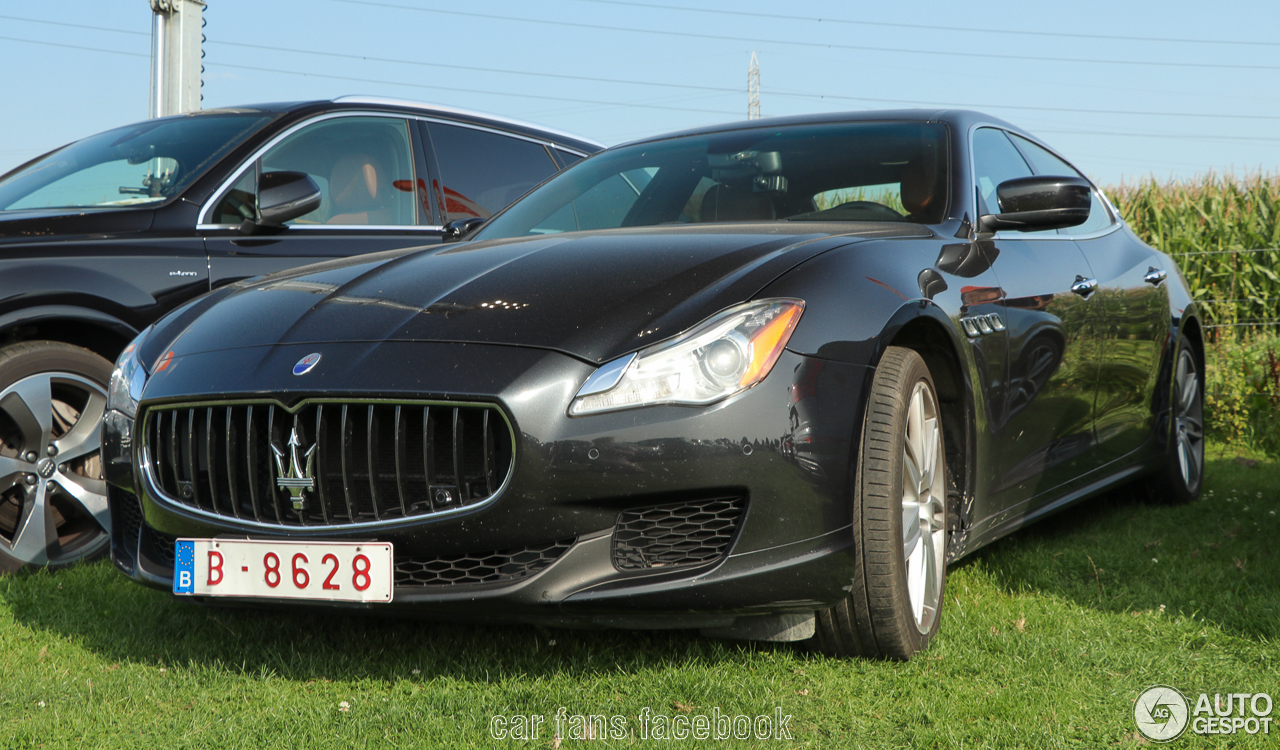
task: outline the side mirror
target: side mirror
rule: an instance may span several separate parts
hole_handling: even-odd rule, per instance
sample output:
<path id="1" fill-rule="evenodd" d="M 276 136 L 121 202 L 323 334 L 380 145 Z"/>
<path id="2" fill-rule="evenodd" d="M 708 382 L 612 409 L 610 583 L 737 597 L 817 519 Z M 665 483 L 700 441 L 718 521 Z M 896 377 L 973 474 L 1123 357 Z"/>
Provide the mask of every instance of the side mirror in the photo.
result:
<path id="1" fill-rule="evenodd" d="M 1030 231 L 1062 228 L 1080 225 L 1089 218 L 1091 203 L 1091 185 L 1081 177 L 1051 176 L 1031 176 L 1009 180 L 998 184 L 996 191 L 1001 213 L 982 216 L 980 221 L 983 231 L 1009 230 Z"/>
<path id="2" fill-rule="evenodd" d="M 487 220 L 474 216 L 452 221 L 444 225 L 444 232 L 443 237 L 444 241 L 455 241 L 460 240 L 472 232 Z"/>
<path id="3" fill-rule="evenodd" d="M 313 179 L 305 173 L 289 171 L 264 172 L 259 179 L 258 204 L 259 218 L 256 222 L 246 219 L 240 228 L 251 233 L 259 228 L 278 228 L 286 222 L 314 211 L 321 203 L 321 190 Z"/>

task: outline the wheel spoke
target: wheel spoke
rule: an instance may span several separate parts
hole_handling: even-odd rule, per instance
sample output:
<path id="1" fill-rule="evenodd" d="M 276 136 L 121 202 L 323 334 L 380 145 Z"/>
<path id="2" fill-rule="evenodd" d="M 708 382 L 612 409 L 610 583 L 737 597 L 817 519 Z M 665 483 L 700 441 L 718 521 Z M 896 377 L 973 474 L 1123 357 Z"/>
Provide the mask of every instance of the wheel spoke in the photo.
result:
<path id="1" fill-rule="evenodd" d="M 11 550 L 12 555 L 25 563 L 38 566 L 46 564 L 51 558 L 50 551 L 58 549 L 57 536 L 51 506 L 48 502 L 44 483 L 41 483 L 27 495 L 23 510 L 23 516 L 18 523 Z"/>
<path id="2" fill-rule="evenodd" d="M 82 476 L 57 473 L 58 485 L 62 492 L 74 500 L 83 510 L 94 518 L 105 532 L 110 533 L 111 528 L 110 517 L 106 493 L 106 482 L 102 480 L 90 479 Z"/>
<path id="3" fill-rule="evenodd" d="M 7 412 L 16 424 L 22 436 L 25 450 L 35 451 L 42 455 L 45 447 L 49 443 L 52 427 L 52 404 L 51 377 L 47 374 L 38 374 L 19 381 L 13 385 L 0 401 L 0 410 Z"/>
<path id="4" fill-rule="evenodd" d="M 10 482 L 5 480 L 21 481 L 21 476 L 33 472 L 33 466 L 25 461 L 10 457 L 0 456 L 0 487 L 7 486 Z"/>
<path id="5" fill-rule="evenodd" d="M 912 503 L 912 508 L 908 517 L 908 510 L 904 502 L 903 523 L 903 535 L 904 559 L 910 559 L 915 553 L 917 548 L 920 543 L 922 530 L 918 518 L 918 504 Z"/>
<path id="6" fill-rule="evenodd" d="M 921 600 L 922 605 L 917 614 L 917 622 L 922 625 L 926 624 L 925 615 L 925 609 L 932 609 L 932 605 L 937 601 L 939 593 L 937 579 L 937 563 L 933 535 L 929 534 L 926 538 L 926 543 L 924 547 L 923 574 L 923 590 Z"/>
<path id="7" fill-rule="evenodd" d="M 921 547 L 918 554 L 913 559 L 914 579 L 914 585 L 909 584 L 913 615 L 917 623 L 921 622 L 928 586 L 928 569 L 929 549 L 928 538 L 926 535 L 922 540 Z"/>
<path id="8" fill-rule="evenodd" d="M 98 451 L 100 447 L 101 421 L 105 411 L 106 396 L 90 391 L 88 401 L 72 429 L 54 443 L 58 450 L 57 457 L 60 462 L 72 460 Z"/>
<path id="9" fill-rule="evenodd" d="M 923 470 L 921 472 L 921 487 L 931 487 L 936 474 L 939 436 L 936 418 L 924 420 L 924 432 L 922 439 L 924 446 Z"/>
<path id="10" fill-rule="evenodd" d="M 1181 384 L 1181 392 L 1179 400 L 1179 416 L 1186 416 L 1191 410 L 1198 394 L 1198 379 L 1194 372 L 1187 374 Z"/>

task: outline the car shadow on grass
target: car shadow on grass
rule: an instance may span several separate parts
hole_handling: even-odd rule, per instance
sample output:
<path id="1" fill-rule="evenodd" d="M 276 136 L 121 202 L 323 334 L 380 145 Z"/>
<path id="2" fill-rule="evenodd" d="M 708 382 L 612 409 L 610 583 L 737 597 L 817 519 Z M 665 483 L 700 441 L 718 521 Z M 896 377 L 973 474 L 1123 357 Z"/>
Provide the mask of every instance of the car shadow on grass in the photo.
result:
<path id="1" fill-rule="evenodd" d="M 1280 636 L 1280 576 L 1276 575 L 1276 547 L 1280 534 L 1280 463 L 1223 458 L 1207 462 L 1205 485 L 1200 500 L 1184 506 L 1166 506 L 1151 501 L 1137 484 L 1121 488 L 1071 508 L 1000 540 L 959 565 L 981 566 L 1008 593 L 1036 591 L 1110 613 L 1160 612 L 1169 615 L 1195 616 L 1228 632 L 1251 640 L 1269 640 Z"/>
<path id="2" fill-rule="evenodd" d="M 587 678 L 665 670 L 683 664 L 747 663 L 761 654 L 791 648 L 787 645 L 709 640 L 690 630 L 640 631 L 545 628 L 536 625 L 438 621 L 358 614 L 316 608 L 305 611 L 209 607 L 136 585 L 121 575 L 106 561 L 53 573 L 43 572 L 0 578 L 0 612 L 7 608 L 19 625 L 36 632 L 45 631 L 82 645 L 108 661 L 225 670 L 246 674 L 270 674 L 297 680 L 386 680 L 439 678 L 493 682 L 516 676 Z"/>

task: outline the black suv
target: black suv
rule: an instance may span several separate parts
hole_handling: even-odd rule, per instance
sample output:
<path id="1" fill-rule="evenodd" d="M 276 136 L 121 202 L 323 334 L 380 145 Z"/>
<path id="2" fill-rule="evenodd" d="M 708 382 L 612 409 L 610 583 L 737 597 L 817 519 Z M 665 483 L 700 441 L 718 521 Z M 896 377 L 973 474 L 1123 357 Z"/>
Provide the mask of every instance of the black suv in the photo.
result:
<path id="1" fill-rule="evenodd" d="M 229 282 L 325 259 L 436 243 L 490 216 L 563 167 L 603 148 L 595 142 L 515 121 L 443 107 L 364 97 L 346 97 L 328 101 L 276 104 L 210 110 L 141 122 L 83 139 L 28 162 L 0 179 L 0 573 L 28 566 L 59 567 L 106 552 L 110 525 L 99 451 L 99 430 L 114 359 L 141 330 L 183 302 Z"/>

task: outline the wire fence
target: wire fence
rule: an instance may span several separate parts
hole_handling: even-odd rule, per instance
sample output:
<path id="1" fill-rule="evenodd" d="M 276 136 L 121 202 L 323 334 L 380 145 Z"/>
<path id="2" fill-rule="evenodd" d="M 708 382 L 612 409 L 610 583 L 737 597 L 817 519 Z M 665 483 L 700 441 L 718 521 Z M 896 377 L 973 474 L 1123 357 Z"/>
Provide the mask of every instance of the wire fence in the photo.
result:
<path id="1" fill-rule="evenodd" d="M 1193 298 L 1204 309 L 1207 329 L 1215 332 L 1236 329 L 1256 331 L 1280 327 L 1280 279 L 1273 267 L 1280 267 L 1280 256 L 1275 264 L 1260 260 L 1265 253 L 1280 254 L 1280 248 L 1244 248 L 1171 252 L 1191 287 Z M 1237 260 L 1241 256 L 1248 256 L 1248 261 Z"/>

